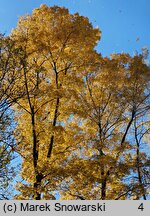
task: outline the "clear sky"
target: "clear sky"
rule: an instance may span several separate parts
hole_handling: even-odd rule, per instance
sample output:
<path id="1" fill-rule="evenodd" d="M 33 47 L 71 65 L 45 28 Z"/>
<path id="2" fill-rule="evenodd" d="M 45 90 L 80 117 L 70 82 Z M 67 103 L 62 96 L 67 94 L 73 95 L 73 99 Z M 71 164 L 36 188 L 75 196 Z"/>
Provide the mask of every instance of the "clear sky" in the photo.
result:
<path id="1" fill-rule="evenodd" d="M 31 13 L 33 9 L 38 7 L 42 4 L 46 4 L 50 6 L 56 5 L 60 6 L 64 6 L 68 8 L 71 13 L 78 12 L 82 15 L 87 16 L 93 24 L 94 27 L 99 26 L 102 32 L 102 38 L 98 46 L 98 51 L 102 53 L 105 56 L 110 54 L 114 52 L 128 52 L 132 55 L 136 51 L 140 51 L 144 47 L 150 48 L 150 0 L 0 0 L 0 32 L 3 33 L 9 34 L 12 28 L 16 26 L 19 16 Z"/>

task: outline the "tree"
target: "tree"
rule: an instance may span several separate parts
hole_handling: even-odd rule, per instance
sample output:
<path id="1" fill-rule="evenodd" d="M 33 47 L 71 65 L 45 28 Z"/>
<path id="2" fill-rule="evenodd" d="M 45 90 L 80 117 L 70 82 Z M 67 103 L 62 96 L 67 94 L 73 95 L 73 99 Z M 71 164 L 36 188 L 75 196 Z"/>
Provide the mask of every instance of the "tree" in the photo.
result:
<path id="1" fill-rule="evenodd" d="M 82 128 L 80 125 L 80 134 L 82 134 L 80 141 L 80 148 L 76 151 L 76 155 L 72 159 L 72 163 L 69 163 L 66 170 L 70 170 L 70 174 L 68 178 L 61 186 L 62 192 L 64 199 L 72 199 L 76 198 L 89 199 L 127 199 L 138 194 L 138 198 L 145 197 L 148 192 L 146 189 L 148 186 L 147 179 L 145 182 L 145 187 L 142 181 L 144 174 L 140 175 L 140 170 L 145 168 L 145 172 L 148 173 L 149 161 L 149 157 L 146 153 L 139 153 L 139 141 L 136 136 L 136 142 L 137 148 L 136 156 L 134 156 L 135 148 L 133 141 L 135 139 L 131 129 L 134 127 L 134 121 L 143 114 L 145 123 L 149 110 L 149 86 L 149 69 L 144 62 L 144 56 L 138 55 L 132 57 L 127 54 L 114 54 L 111 59 L 106 58 L 101 61 L 98 71 L 86 76 L 85 89 L 81 92 L 78 93 L 73 104 L 74 108 L 74 115 L 79 115 L 82 120 Z M 138 172 L 138 184 L 135 182 L 133 172 Z M 71 171 L 74 166 L 75 172 L 74 170 L 73 176 Z M 143 167 L 139 168 L 139 160 Z M 142 122 L 140 118 L 140 123 L 145 124 L 142 119 Z M 137 134 L 136 129 L 135 134 Z"/>
<path id="2" fill-rule="evenodd" d="M 16 57 L 18 64 L 16 70 L 20 77 L 15 84 L 15 88 L 23 93 L 24 97 L 20 98 L 15 105 L 17 122 L 16 137 L 18 145 L 18 150 L 23 157 L 22 172 L 23 179 L 27 181 L 27 184 L 18 184 L 18 188 L 22 194 L 18 198 L 29 199 L 54 198 L 51 193 L 56 190 L 57 180 L 65 177 L 64 167 L 65 161 L 68 156 L 68 152 L 75 148 L 75 145 L 69 141 L 71 131 L 67 131 L 67 126 L 72 111 L 69 108 L 72 96 L 84 83 L 83 77 L 84 73 L 94 67 L 98 55 L 94 49 L 95 46 L 100 37 L 100 33 L 98 29 L 94 29 L 86 18 L 78 14 L 70 15 L 67 9 L 58 7 L 57 6 L 50 8 L 43 4 L 40 8 L 33 11 L 32 15 L 21 18 L 16 29 L 12 33 L 11 38 L 14 42 L 15 48 L 19 53 Z"/>
<path id="3" fill-rule="evenodd" d="M 14 165 L 12 165 L 12 160 L 17 156 L 14 154 L 15 148 L 15 142 L 13 134 L 13 130 L 15 125 L 13 118 L 13 113 L 10 107 L 13 102 L 11 99 L 11 94 L 12 94 L 11 90 L 13 87 L 15 78 L 13 77 L 15 69 L 14 70 L 15 65 L 15 61 L 12 57 L 12 49 L 13 45 L 9 37 L 4 37 L 4 35 L 0 35 L 0 186 L 0 199 L 9 199 L 13 198 L 12 182 L 16 172 Z"/>
<path id="4" fill-rule="evenodd" d="M 35 9 L 32 14 L 20 18 L 17 26 L 9 37 L 4 39 L 1 55 L 2 64 L 1 65 L 0 108 L 6 116 L 2 114 L 1 127 L 2 140 L 7 140 L 7 133 L 10 128 L 10 121 L 16 123 L 7 143 L 7 152 L 4 145 L 1 151 L 3 160 L 2 165 L 3 169 L 13 158 L 7 156 L 15 143 L 14 150 L 19 153 L 22 159 L 21 177 L 22 181 L 15 186 L 20 193 L 14 198 L 19 199 L 56 199 L 55 193 L 59 191 L 62 199 L 104 199 L 147 199 L 149 182 L 149 154 L 147 150 L 149 142 L 149 113 L 150 109 L 149 102 L 150 98 L 149 85 L 149 68 L 145 61 L 147 57 L 146 52 L 132 56 L 126 53 L 118 54 L 113 54 L 109 57 L 103 57 L 95 51 L 95 47 L 100 37 L 100 30 L 93 27 L 88 18 L 81 16 L 77 13 L 72 15 L 67 9 L 56 6 L 52 7 L 41 5 L 40 9 Z M 6 107 L 11 107 L 14 116 L 7 117 Z M 7 169 L 2 170 L 7 174 Z M 6 155 L 8 159 L 5 164 Z"/>

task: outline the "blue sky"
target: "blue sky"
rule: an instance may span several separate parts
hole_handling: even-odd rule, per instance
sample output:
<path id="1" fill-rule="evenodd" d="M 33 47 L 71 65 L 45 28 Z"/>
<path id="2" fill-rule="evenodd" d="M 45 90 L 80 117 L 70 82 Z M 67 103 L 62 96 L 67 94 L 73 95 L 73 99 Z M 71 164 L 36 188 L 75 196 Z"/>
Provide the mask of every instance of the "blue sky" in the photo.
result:
<path id="1" fill-rule="evenodd" d="M 136 50 L 140 52 L 141 48 L 145 47 L 150 48 L 150 9 L 150 0 L 0 0 L 0 32 L 3 33 L 9 34 L 12 28 L 15 28 L 19 16 L 31 13 L 33 9 L 38 7 L 42 4 L 46 4 L 50 6 L 56 5 L 63 6 L 67 7 L 71 13 L 78 12 L 82 15 L 87 16 L 93 24 L 94 27 L 99 26 L 102 32 L 102 38 L 99 44 L 97 49 L 105 56 L 115 52 L 129 52 L 132 56 Z"/>

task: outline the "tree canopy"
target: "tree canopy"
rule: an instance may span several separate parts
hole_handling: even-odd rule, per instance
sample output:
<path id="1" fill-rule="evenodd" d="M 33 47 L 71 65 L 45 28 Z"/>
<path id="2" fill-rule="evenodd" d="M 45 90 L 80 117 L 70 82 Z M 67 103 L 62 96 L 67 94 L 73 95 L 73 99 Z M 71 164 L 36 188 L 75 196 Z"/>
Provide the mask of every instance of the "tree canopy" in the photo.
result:
<path id="1" fill-rule="evenodd" d="M 148 56 L 146 51 L 132 56 L 127 53 L 113 54 L 109 57 L 104 57 L 96 51 L 96 46 L 101 37 L 101 31 L 90 23 L 87 17 L 81 16 L 77 13 L 71 15 L 66 8 L 56 6 L 52 7 L 41 5 L 41 7 L 33 10 L 32 14 L 20 18 L 18 24 L 9 37 L 1 37 L 1 41 L 5 44 L 1 50 L 0 88 L 1 92 L 0 110 L 2 114 L 13 110 L 13 116 L 10 123 L 12 142 L 8 145 L 23 158 L 20 173 L 22 180 L 15 185 L 19 193 L 13 198 L 18 199 L 56 199 L 56 193 L 60 193 L 61 199 L 94 199 L 101 200 L 110 199 L 114 200 L 123 199 L 148 199 L 150 180 L 150 156 L 149 152 L 150 128 L 150 69 L 145 60 Z M 5 153 L 2 158 L 2 167 L 5 160 Z M 3 133 L 6 135 L 6 130 L 2 129 Z"/>

